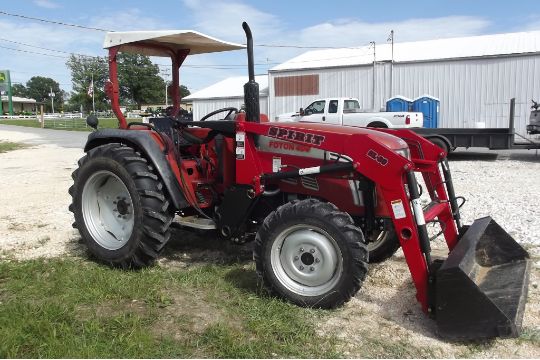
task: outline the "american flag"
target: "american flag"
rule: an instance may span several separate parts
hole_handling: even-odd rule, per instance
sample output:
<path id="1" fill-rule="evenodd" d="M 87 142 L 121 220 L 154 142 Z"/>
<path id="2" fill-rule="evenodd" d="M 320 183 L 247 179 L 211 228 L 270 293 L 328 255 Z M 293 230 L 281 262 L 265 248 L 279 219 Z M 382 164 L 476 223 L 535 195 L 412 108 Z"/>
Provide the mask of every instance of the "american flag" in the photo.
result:
<path id="1" fill-rule="evenodd" d="M 93 79 L 92 79 L 88 89 L 88 93 L 87 91 L 88 96 L 93 96 L 94 88 Z"/>

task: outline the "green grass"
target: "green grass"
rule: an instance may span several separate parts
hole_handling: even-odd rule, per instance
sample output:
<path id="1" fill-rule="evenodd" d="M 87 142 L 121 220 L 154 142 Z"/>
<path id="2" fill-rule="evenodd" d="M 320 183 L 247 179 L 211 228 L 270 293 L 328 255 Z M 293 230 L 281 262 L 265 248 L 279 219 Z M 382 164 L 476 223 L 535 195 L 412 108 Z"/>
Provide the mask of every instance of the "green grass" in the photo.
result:
<path id="1" fill-rule="evenodd" d="M 525 328 L 522 332 L 518 339 L 518 343 L 528 342 L 531 343 L 536 346 L 540 346 L 540 331 L 539 329 L 529 328 Z"/>
<path id="2" fill-rule="evenodd" d="M 104 358 L 218 357 L 237 358 L 303 357 L 338 357 L 336 338 L 317 336 L 314 324 L 327 312 L 305 309 L 271 298 L 257 288 L 255 273 L 251 265 L 206 265 L 184 270 L 170 270 L 158 267 L 137 271 L 121 271 L 97 264 L 73 260 L 37 260 L 21 262 L 3 260 L 0 264 L 0 358 L 62 358 Z"/>
<path id="3" fill-rule="evenodd" d="M 45 128 L 54 129 L 68 130 L 81 131 L 91 131 L 92 128 L 85 126 L 85 119 L 76 119 L 77 121 L 73 127 L 72 124 L 72 119 L 45 119 Z M 9 119 L 5 120 L 0 120 L 0 124 L 40 128 L 42 124 L 36 119 Z M 100 118 L 99 121 L 99 128 L 118 128 L 118 122 L 116 118 Z"/>
<path id="4" fill-rule="evenodd" d="M 27 145 L 24 144 L 11 142 L 4 141 L 0 141 L 0 153 L 2 153 L 23 148 Z"/>
<path id="5" fill-rule="evenodd" d="M 441 355 L 437 355 L 437 352 L 425 346 L 419 346 L 410 340 L 397 337 L 388 337 L 384 338 L 376 333 L 370 333 L 368 328 L 366 329 L 364 339 L 364 345 L 361 349 L 361 353 L 360 357 L 365 358 L 393 358 L 395 359 L 414 358 L 418 359 L 423 358 L 434 358 L 441 357 Z"/>

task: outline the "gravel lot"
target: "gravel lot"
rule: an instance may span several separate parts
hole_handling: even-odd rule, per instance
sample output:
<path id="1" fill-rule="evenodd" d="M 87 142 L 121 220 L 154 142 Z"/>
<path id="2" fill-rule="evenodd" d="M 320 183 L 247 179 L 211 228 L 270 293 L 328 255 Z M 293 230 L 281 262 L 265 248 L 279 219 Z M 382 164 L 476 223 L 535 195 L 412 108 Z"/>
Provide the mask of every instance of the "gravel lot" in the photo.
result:
<path id="1" fill-rule="evenodd" d="M 540 274 L 540 225 L 539 219 L 540 189 L 538 185 L 540 170 L 540 155 L 535 156 L 534 152 L 501 152 L 498 156 L 491 152 L 468 152 L 453 154 L 450 164 L 453 174 L 456 192 L 469 200 L 462 209 L 463 222 L 468 223 L 477 218 L 490 215 L 519 242 L 527 247 L 534 259 L 529 296 L 524 322 L 526 333 L 536 337 L 536 342 L 517 340 L 497 340 L 481 344 L 460 344 L 446 342 L 435 336 L 435 323 L 422 314 L 414 296 L 415 292 L 401 252 L 383 264 L 372 266 L 365 285 L 358 295 L 342 309 L 332 312 L 318 327 L 322 333 L 334 333 L 344 340 L 348 356 L 354 357 L 357 349 L 374 341 L 400 340 L 404 346 L 414 346 L 428 357 L 513 357 L 540 358 L 540 348 L 536 345 L 540 336 L 540 292 L 538 285 Z M 0 191 L 3 200 L 0 209 L 0 255 L 24 259 L 39 257 L 72 256 L 85 256 L 80 244 L 78 233 L 71 228 L 72 216 L 67 210 L 70 200 L 67 190 L 72 181 L 70 176 L 82 154 L 81 148 L 63 147 L 45 141 L 42 133 L 16 130 L 3 127 L 0 131 L 0 140 L 29 143 L 32 147 L 0 154 Z M 435 248 L 442 243 L 437 240 Z"/>

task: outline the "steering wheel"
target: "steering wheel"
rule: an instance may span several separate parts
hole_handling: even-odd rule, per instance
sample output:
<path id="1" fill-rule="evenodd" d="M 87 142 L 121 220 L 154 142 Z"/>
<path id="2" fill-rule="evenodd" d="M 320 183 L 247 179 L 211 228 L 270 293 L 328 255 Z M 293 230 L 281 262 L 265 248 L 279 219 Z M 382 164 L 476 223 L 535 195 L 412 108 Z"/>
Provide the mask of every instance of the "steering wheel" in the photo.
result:
<path id="1" fill-rule="evenodd" d="M 210 117 L 215 115 L 219 113 L 228 111 L 227 115 L 225 117 L 226 120 L 233 112 L 237 112 L 239 111 L 237 108 L 233 107 L 226 107 L 214 111 L 207 114 L 200 119 L 200 121 L 204 121 Z"/>

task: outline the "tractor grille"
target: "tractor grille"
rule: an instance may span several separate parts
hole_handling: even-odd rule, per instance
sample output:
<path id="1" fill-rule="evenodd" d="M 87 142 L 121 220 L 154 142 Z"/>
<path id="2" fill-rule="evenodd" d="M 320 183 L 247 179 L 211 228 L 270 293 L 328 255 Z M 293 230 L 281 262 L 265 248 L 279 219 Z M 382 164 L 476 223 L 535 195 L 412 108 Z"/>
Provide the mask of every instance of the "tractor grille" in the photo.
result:
<path id="1" fill-rule="evenodd" d="M 302 186 L 310 190 L 319 191 L 319 187 L 317 179 L 314 177 L 309 176 L 305 176 L 301 177 Z"/>

